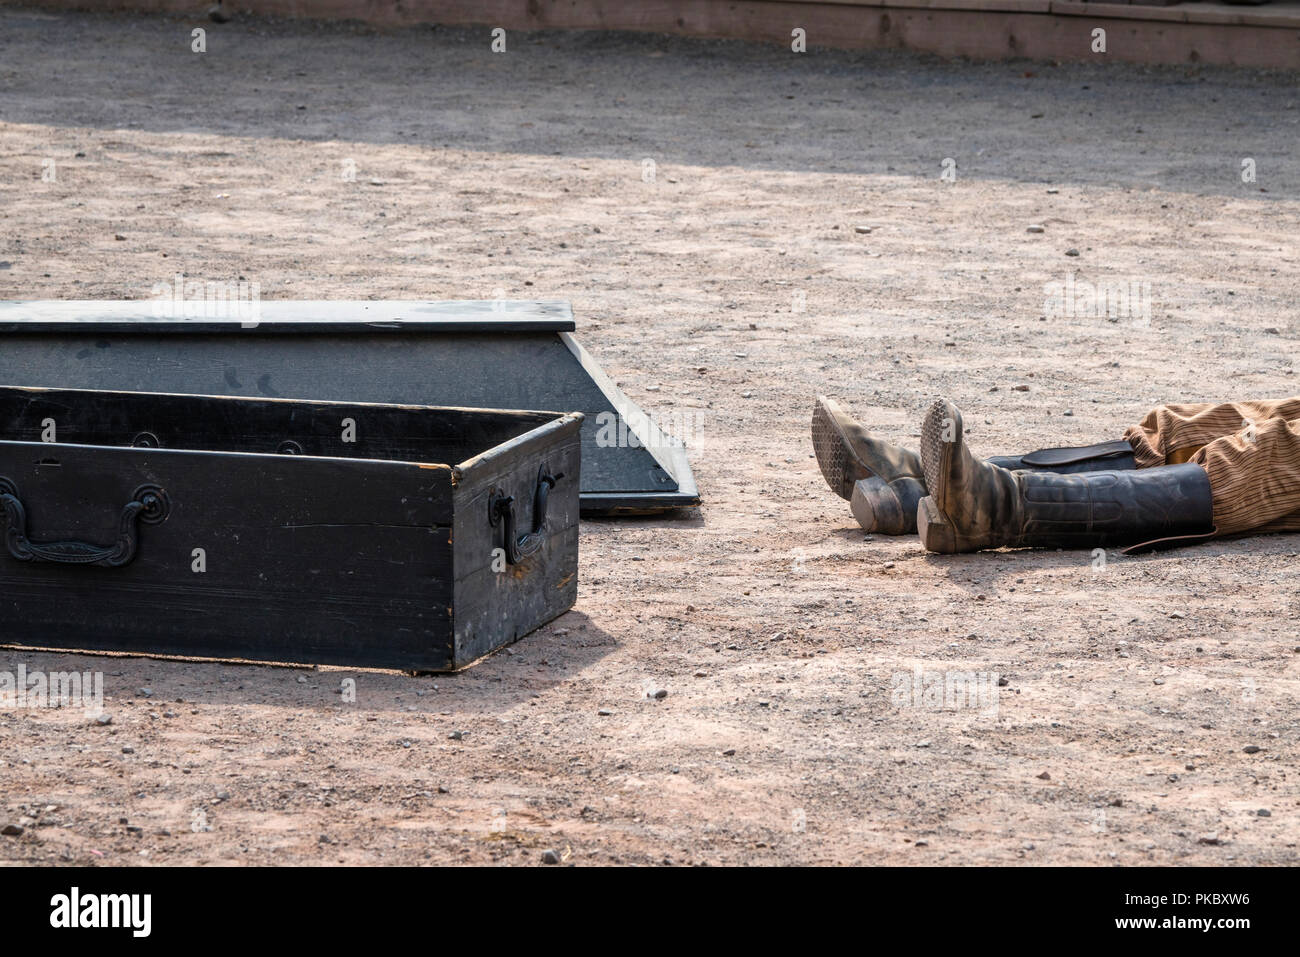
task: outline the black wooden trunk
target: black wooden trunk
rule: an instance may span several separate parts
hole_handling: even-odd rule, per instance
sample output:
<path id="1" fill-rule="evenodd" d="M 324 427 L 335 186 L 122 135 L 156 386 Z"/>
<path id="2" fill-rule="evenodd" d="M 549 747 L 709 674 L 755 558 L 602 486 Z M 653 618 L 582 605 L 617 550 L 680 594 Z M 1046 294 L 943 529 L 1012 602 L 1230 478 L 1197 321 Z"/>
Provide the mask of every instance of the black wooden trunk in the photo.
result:
<path id="1" fill-rule="evenodd" d="M 525 634 L 571 607 L 576 598 L 580 465 L 580 414 L 0 387 L 0 642 L 30 646 L 428 670 L 454 670 Z"/>

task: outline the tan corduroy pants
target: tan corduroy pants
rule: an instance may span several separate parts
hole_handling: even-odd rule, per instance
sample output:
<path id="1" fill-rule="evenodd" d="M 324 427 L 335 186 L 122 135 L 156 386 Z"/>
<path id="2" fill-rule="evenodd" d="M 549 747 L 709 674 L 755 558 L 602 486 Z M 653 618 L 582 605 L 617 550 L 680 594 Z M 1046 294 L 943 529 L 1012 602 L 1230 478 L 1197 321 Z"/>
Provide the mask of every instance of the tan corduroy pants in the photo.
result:
<path id="1" fill-rule="evenodd" d="M 1175 404 L 1164 405 L 1151 410 L 1138 426 L 1127 428 L 1124 437 L 1133 447 L 1138 468 L 1193 462 L 1206 468 L 1213 496 L 1213 518 L 1218 536 L 1233 535 L 1250 531 L 1263 532 L 1300 531 L 1300 397 L 1278 400 Z"/>

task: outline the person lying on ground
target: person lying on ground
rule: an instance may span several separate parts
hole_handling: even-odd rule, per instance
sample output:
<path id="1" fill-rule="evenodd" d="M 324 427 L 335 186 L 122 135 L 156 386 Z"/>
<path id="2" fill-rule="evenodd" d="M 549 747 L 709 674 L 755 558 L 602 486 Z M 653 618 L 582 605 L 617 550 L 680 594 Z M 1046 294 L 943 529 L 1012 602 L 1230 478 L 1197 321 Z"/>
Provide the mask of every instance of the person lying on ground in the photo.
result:
<path id="1" fill-rule="evenodd" d="M 1091 446 L 1047 449 L 1016 456 L 979 458 L 968 449 L 961 411 L 947 398 L 936 401 L 923 420 L 920 454 L 874 437 L 830 399 L 819 397 L 813 410 L 812 437 L 819 468 L 834 492 L 849 500 L 852 513 L 866 531 L 895 535 L 917 532 L 928 551 L 951 553 L 1001 547 L 1087 548 L 1128 545 L 1132 551 L 1189 544 L 1211 538 L 1300 530 L 1300 398 L 1161 405 L 1125 431 L 1122 439 Z"/>

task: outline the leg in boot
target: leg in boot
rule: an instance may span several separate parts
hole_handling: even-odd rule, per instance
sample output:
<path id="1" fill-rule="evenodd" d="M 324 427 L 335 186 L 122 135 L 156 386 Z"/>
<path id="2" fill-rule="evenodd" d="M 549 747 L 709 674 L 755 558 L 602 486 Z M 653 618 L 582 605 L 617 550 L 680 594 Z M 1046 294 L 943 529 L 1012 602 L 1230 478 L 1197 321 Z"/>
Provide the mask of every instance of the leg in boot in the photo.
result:
<path id="1" fill-rule="evenodd" d="M 831 490 L 850 500 L 852 514 L 865 531 L 898 536 L 915 532 L 917 507 L 926 494 L 921 457 L 906 449 L 874 437 L 830 399 L 819 397 L 812 416 L 812 438 L 819 466 Z M 1064 473 L 1135 468 L 1132 448 L 1124 439 L 1090 446 L 1044 449 L 1021 456 L 992 458 L 987 461 L 1011 470 L 1030 469 Z"/>
<path id="2" fill-rule="evenodd" d="M 922 429 L 921 452 L 929 496 L 921 501 L 918 508 L 918 532 L 927 550 L 944 553 L 966 552 L 1003 546 L 1008 529 L 1018 528 L 1022 520 L 1019 491 L 1012 471 L 980 461 L 967 450 L 964 441 L 964 423 L 961 413 L 951 401 L 939 400 L 927 413 Z"/>
<path id="3" fill-rule="evenodd" d="M 1212 529 L 1210 481 L 1204 468 L 1196 464 L 1072 474 L 1010 471 L 975 458 L 965 446 L 962 413 L 950 402 L 940 399 L 927 414 L 922 431 L 922 455 L 929 494 L 918 507 L 918 531 L 927 550 L 950 553 L 1006 546 L 1087 547 L 1129 544 L 1179 536 L 1206 534 Z"/>
<path id="4" fill-rule="evenodd" d="M 819 396 L 814 408 L 811 427 L 814 449 L 822 474 L 833 491 L 850 501 L 854 516 L 866 531 L 893 535 L 906 534 L 914 530 L 917 504 L 925 492 L 920 457 L 914 452 L 874 437 L 830 399 Z"/>
<path id="5" fill-rule="evenodd" d="M 833 491 L 845 500 L 852 497 L 854 484 L 859 480 L 877 477 L 887 482 L 903 477 L 922 478 L 921 459 L 916 453 L 875 437 L 843 411 L 837 403 L 825 397 L 818 397 L 814 408 L 811 428 L 814 450 L 822 474 Z"/>

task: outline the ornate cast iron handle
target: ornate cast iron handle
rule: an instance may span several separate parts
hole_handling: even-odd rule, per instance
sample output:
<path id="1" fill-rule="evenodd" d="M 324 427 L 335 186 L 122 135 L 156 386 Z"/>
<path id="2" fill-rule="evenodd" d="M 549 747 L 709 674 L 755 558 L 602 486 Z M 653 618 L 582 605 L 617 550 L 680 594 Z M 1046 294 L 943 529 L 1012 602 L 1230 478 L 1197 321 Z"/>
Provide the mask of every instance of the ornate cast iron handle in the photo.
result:
<path id="1" fill-rule="evenodd" d="M 504 525 L 505 550 L 507 563 L 514 565 L 537 553 L 545 543 L 547 530 L 547 509 L 549 493 L 563 474 L 550 475 L 544 463 L 539 469 L 533 509 L 533 530 L 522 535 L 517 535 L 514 497 L 494 492 L 489 498 L 489 518 L 491 526 Z"/>
<path id="2" fill-rule="evenodd" d="M 26 512 L 18 496 L 18 489 L 10 479 L 0 477 L 0 505 L 5 523 L 5 545 L 10 555 L 18 560 L 113 567 L 123 566 L 134 560 L 138 546 L 137 521 L 155 525 L 165 520 L 170 512 L 170 503 L 163 489 L 152 485 L 144 485 L 137 489 L 122 511 L 118 526 L 118 538 L 113 544 L 104 546 L 78 541 L 48 542 L 34 542 L 27 537 Z"/>

